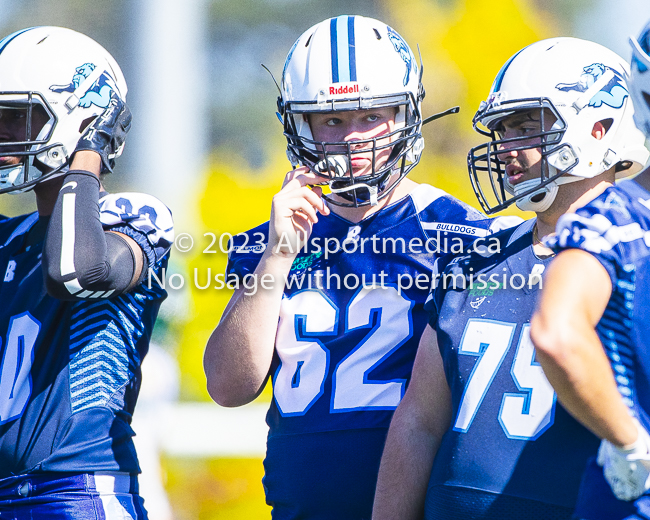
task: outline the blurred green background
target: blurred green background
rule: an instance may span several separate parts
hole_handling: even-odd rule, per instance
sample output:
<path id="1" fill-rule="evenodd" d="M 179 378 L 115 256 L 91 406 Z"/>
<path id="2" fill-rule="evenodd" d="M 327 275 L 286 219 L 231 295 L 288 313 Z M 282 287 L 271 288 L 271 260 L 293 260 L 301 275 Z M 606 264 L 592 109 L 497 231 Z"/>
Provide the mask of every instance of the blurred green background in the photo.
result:
<path id="1" fill-rule="evenodd" d="M 416 181 L 430 183 L 477 207 L 466 170 L 466 152 L 482 140 L 472 131 L 471 120 L 502 64 L 523 46 L 551 36 L 576 36 L 598 41 L 629 59 L 627 36 L 637 34 L 650 16 L 649 0 L 548 0 L 183 0 L 0 0 L 0 32 L 3 36 L 21 28 L 36 25 L 61 25 L 84 32 L 104 45 L 121 64 L 130 87 L 128 101 L 134 115 L 134 126 L 124 155 L 106 186 L 111 191 L 144 191 L 156 195 L 173 209 L 177 233 L 190 233 L 195 247 L 185 254 L 174 249 L 169 272 L 183 275 L 184 287 L 170 290 L 170 297 L 162 309 L 153 338 L 163 354 L 177 365 L 178 391 L 148 418 L 156 434 L 142 439 L 160 455 L 159 470 L 146 470 L 144 476 L 161 479 L 171 507 L 152 514 L 152 519 L 270 519 L 261 484 L 264 429 L 258 431 L 263 416 L 256 410 L 250 417 L 219 409 L 208 398 L 202 366 L 203 347 L 230 297 L 231 290 L 198 289 L 193 279 L 203 285 L 206 276 L 224 272 L 226 257 L 216 244 L 205 253 L 213 235 L 234 234 L 251 228 L 268 219 L 271 199 L 289 168 L 282 129 L 275 115 L 277 91 L 262 62 L 279 78 L 287 51 L 302 32 L 321 20 L 344 13 L 375 17 L 394 27 L 414 49 L 419 45 L 424 67 L 423 82 L 427 93 L 423 109 L 425 116 L 459 104 L 462 112 L 424 127 L 426 146 L 421 163 L 411 175 Z M 35 210 L 33 194 L 0 197 L 0 213 L 11 216 Z M 253 406 L 262 411 L 271 397 L 268 389 Z M 254 438 L 246 445 L 232 446 L 249 430 Z M 150 506 L 162 498 L 144 496 Z M 165 378 L 157 384 L 170 387 Z"/>

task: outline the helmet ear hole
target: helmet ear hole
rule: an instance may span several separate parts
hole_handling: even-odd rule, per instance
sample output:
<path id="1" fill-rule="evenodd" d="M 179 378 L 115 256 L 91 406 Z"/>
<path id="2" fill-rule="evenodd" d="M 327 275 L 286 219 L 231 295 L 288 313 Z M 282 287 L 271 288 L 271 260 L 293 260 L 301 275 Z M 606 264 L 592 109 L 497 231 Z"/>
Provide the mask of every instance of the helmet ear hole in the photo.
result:
<path id="1" fill-rule="evenodd" d="M 634 163 L 631 161 L 619 161 L 615 166 L 615 171 L 616 173 L 624 171 L 632 167 Z"/>
<path id="2" fill-rule="evenodd" d="M 613 118 L 608 118 L 601 121 L 600 121 L 603 126 L 604 126 L 605 130 L 605 132 L 608 132 L 610 129 L 614 121 Z"/>
<path id="3" fill-rule="evenodd" d="M 610 129 L 613 123 L 613 118 L 609 118 L 596 122 L 593 127 L 591 134 L 595 139 L 600 140 L 604 138 L 604 137 Z"/>

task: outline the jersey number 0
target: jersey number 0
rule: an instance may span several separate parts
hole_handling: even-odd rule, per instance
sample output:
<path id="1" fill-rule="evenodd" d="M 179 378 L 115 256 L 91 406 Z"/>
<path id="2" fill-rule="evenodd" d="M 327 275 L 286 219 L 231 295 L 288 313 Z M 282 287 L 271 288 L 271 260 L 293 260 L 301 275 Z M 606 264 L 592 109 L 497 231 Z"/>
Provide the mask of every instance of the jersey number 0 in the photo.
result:
<path id="1" fill-rule="evenodd" d="M 34 348 L 41 324 L 27 312 L 11 317 L 8 329 L 6 343 L 2 359 L 0 378 L 0 425 L 15 419 L 23 414 L 32 392 L 31 369 L 34 357 Z"/>

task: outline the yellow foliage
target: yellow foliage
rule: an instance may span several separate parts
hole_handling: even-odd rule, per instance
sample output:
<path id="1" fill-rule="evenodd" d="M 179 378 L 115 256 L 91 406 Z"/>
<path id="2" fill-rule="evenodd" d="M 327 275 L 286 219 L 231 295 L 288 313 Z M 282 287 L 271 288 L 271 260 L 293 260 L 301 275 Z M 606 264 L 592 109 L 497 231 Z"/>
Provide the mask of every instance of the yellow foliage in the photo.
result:
<path id="1" fill-rule="evenodd" d="M 456 0 L 448 7 L 442 7 L 439 2 L 428 0 L 386 1 L 389 15 L 398 30 L 412 46 L 418 44 L 421 50 L 425 67 L 424 84 L 442 106 L 451 103 L 461 104 L 464 115 L 456 119 L 460 124 L 460 131 L 471 132 L 471 119 L 481 100 L 486 98 L 493 80 L 501 67 L 516 51 L 536 41 L 556 35 L 553 28 L 557 25 L 542 12 L 536 9 L 531 0 Z"/>
<path id="2" fill-rule="evenodd" d="M 500 69 L 511 56 L 522 48 L 536 41 L 551 36 L 551 31 L 543 23 L 530 1 L 524 0 L 500 0 L 496 1 L 476 0 L 467 0 L 459 3 L 454 16 L 455 20 L 441 43 L 467 83 L 467 93 L 466 100 L 470 113 L 477 108 L 480 101 L 486 98 L 493 80 Z"/>
<path id="3" fill-rule="evenodd" d="M 423 127 L 426 146 L 421 162 L 411 175 L 414 180 L 431 183 L 473 206 L 479 207 L 468 177 L 466 158 L 468 150 L 485 139 L 472 130 L 472 119 L 481 100 L 486 99 L 493 81 L 500 69 L 511 56 L 522 48 L 536 41 L 553 36 L 556 24 L 534 6 L 531 0 L 459 0 L 447 2 L 437 2 L 433 0 L 386 0 L 385 5 L 391 21 L 413 48 L 419 44 L 424 66 L 423 83 L 427 93 L 423 106 L 424 117 L 454 105 L 461 105 L 460 114 L 444 118 Z M 521 212 L 514 207 L 502 213 L 530 218 L 534 214 Z"/>
<path id="4" fill-rule="evenodd" d="M 190 318 L 182 332 L 179 362 L 182 369 L 182 395 L 185 400 L 209 400 L 205 387 L 205 378 L 202 366 L 202 358 L 205 345 L 212 331 L 217 324 L 233 292 L 226 288 L 216 290 L 214 276 L 225 272 L 227 261 L 227 234 L 232 235 L 249 230 L 267 221 L 269 217 L 272 197 L 279 189 L 285 174 L 290 168 L 282 147 L 277 147 L 282 152 L 272 156 L 266 166 L 259 170 L 252 170 L 245 161 L 234 158 L 231 152 L 224 150 L 214 153 L 211 159 L 206 182 L 199 205 L 202 222 L 198 227 L 201 231 L 194 237 L 198 244 L 195 248 L 195 254 L 186 262 L 191 302 Z M 213 282 L 205 289 L 196 288 L 208 284 L 208 274 Z M 212 236 L 207 235 L 198 240 L 199 235 L 211 233 L 216 237 L 214 244 Z M 269 399 L 266 393 L 262 398 Z"/>
<path id="5" fill-rule="evenodd" d="M 167 477 L 166 488 L 176 519 L 227 520 L 240 519 L 253 520 L 271 519 L 270 507 L 266 505 L 262 483 L 263 468 L 261 459 L 198 459 L 165 457 L 162 462 Z"/>

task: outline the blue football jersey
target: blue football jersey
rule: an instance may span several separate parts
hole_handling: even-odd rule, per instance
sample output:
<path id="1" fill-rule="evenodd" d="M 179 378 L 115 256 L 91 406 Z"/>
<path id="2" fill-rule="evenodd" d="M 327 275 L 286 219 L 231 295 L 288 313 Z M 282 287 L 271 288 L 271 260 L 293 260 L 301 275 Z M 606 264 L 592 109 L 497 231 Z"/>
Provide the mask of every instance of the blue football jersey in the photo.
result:
<path id="1" fill-rule="evenodd" d="M 408 382 L 420 336 L 427 322 L 423 306 L 431 286 L 433 265 L 439 254 L 461 244 L 467 249 L 478 237 L 485 237 L 494 221 L 436 188 L 421 184 L 408 196 L 376 212 L 359 223 L 351 223 L 333 213 L 320 217 L 313 229 L 308 248 L 297 256 L 290 272 L 283 297 L 276 340 L 276 356 L 272 367 L 273 400 L 266 419 L 270 428 L 264 480 L 268 502 L 274 506 L 274 518 L 369 518 L 382 448 L 392 414 L 402 397 Z M 268 236 L 268 223 L 235 238 L 235 247 L 229 258 L 228 275 L 242 277 L 255 271 Z M 328 240 L 342 245 L 339 251 L 327 254 L 323 247 Z"/>
<path id="2" fill-rule="evenodd" d="M 167 293 L 155 283 L 148 287 L 148 279 L 127 294 L 108 299 L 109 294 L 94 294 L 88 299 L 76 301 L 60 301 L 46 294 L 41 263 L 43 243 L 26 246 L 27 233 L 39 220 L 38 213 L 0 220 L 0 461 L 0 478 L 31 472 L 82 472 L 105 471 L 139 472 L 130 423 L 140 385 L 140 364 L 145 354 L 159 307 Z M 153 197 L 141 194 L 111 194 L 100 199 L 100 217 L 104 227 L 130 236 L 140 244 L 149 260 L 149 266 L 160 279 L 173 238 L 171 214 L 163 204 Z"/>
<path id="3" fill-rule="evenodd" d="M 555 249 L 578 248 L 593 254 L 607 270 L 612 282 L 612 294 L 603 315 L 596 329 L 612 367 L 620 393 L 631 412 L 650 431 L 650 345 L 647 340 L 650 335 L 650 321 L 648 317 L 650 310 L 650 194 L 633 180 L 627 180 L 605 190 L 601 195 L 573 214 L 563 216 L 558 223 L 555 238 L 548 244 Z M 602 469 L 592 460 L 584 478 L 576 514 L 587 520 L 613 520 L 625 518 L 650 518 L 650 492 L 633 502 L 617 501 L 604 479 Z"/>
<path id="4" fill-rule="evenodd" d="M 570 518 L 576 501 L 580 480 L 588 458 L 596 453 L 599 440 L 573 419 L 556 401 L 556 395 L 535 358 L 535 351 L 529 335 L 530 322 L 542 280 L 541 276 L 551 258 L 539 259 L 532 249 L 532 232 L 535 221 L 530 220 L 513 229 L 503 231 L 490 238 L 500 243 L 490 243 L 490 249 L 453 259 L 441 271 L 437 286 L 427 302 L 431 325 L 437 332 L 438 343 L 452 400 L 452 421 L 450 429 L 444 435 L 433 465 L 427 497 L 427 520 L 456 519 L 456 514 L 443 508 L 446 494 L 457 496 L 458 488 L 483 491 L 488 498 L 498 493 L 502 513 L 472 516 L 468 514 L 463 518 L 517 519 L 535 503 L 564 507 L 564 516 L 557 511 L 551 516 L 530 513 L 526 518 Z M 486 504 L 492 513 L 493 506 L 491 497 Z"/>

